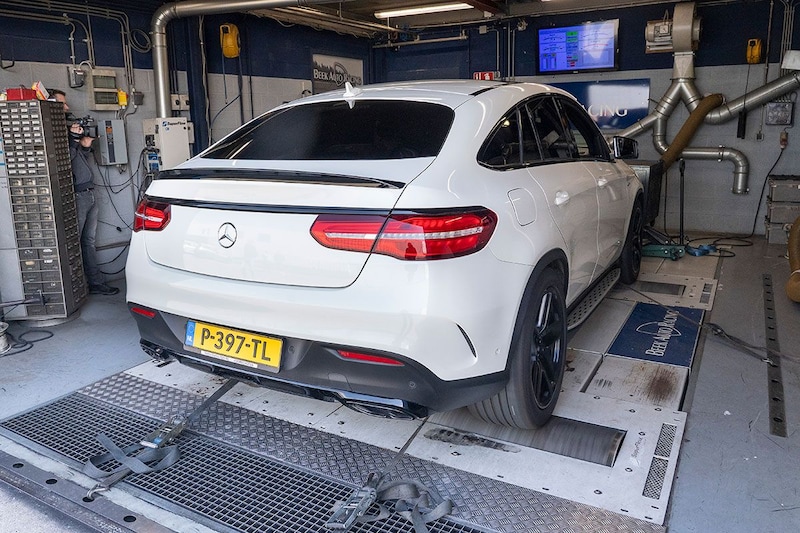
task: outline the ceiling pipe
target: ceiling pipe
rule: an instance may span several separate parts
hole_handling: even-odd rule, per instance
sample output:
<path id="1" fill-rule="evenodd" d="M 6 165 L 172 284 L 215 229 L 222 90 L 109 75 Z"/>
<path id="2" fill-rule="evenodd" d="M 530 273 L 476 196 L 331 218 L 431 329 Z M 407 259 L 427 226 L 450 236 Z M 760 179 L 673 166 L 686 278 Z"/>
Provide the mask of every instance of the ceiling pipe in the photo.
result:
<path id="1" fill-rule="evenodd" d="M 265 9 L 277 7 L 296 6 L 304 6 L 316 4 L 331 3 L 331 0 L 238 0 L 221 2 L 217 0 L 190 0 L 165 4 L 154 13 L 151 22 L 152 50 L 156 100 L 156 114 L 158 118 L 168 118 L 171 110 L 166 30 L 167 24 L 174 19 L 200 15 L 244 12 L 256 9 Z"/>
<path id="2" fill-rule="evenodd" d="M 418 39 L 407 41 L 390 42 L 373 45 L 372 49 L 385 48 L 398 48 L 403 46 L 448 42 L 469 40 L 466 34 L 462 32 L 461 34 L 457 36 L 440 38 L 424 39 Z"/>
<path id="3" fill-rule="evenodd" d="M 340 15 L 317 9 L 298 7 L 286 7 L 255 11 L 252 15 L 271 18 L 280 22 L 305 25 L 317 29 L 324 29 L 341 33 L 345 33 L 361 37 L 374 38 L 377 34 L 392 33 L 397 33 L 398 30 L 384 24 L 352 18 L 345 18 Z"/>

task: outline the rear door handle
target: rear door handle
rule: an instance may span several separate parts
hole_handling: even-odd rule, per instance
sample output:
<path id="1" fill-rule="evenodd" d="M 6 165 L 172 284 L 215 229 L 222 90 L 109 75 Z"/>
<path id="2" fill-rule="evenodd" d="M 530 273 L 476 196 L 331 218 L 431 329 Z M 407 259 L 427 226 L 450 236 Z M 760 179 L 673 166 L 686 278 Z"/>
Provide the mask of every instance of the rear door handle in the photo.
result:
<path id="1" fill-rule="evenodd" d="M 554 202 L 556 206 L 560 206 L 565 204 L 570 200 L 569 192 L 558 190 L 555 195 L 555 200 Z"/>

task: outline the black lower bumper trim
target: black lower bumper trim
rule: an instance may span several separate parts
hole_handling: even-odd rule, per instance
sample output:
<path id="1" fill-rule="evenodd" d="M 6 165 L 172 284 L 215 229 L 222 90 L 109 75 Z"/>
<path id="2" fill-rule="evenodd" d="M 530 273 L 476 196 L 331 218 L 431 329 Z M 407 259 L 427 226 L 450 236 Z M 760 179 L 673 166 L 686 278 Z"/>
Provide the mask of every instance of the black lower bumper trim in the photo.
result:
<path id="1" fill-rule="evenodd" d="M 156 311 L 155 317 L 149 318 L 132 312 L 138 326 L 144 351 L 157 360 L 175 359 L 182 363 L 204 371 L 248 381 L 265 387 L 327 401 L 339 401 L 362 412 L 395 418 L 419 417 L 427 414 L 428 410 L 444 411 L 468 405 L 489 397 L 499 391 L 507 380 L 506 372 L 462 380 L 449 381 L 441 380 L 417 362 L 394 354 L 386 354 L 392 358 L 403 362 L 402 366 L 381 365 L 347 360 L 337 356 L 334 347 L 303 339 L 283 338 L 285 354 L 282 359 L 280 373 L 262 371 L 186 350 L 182 342 L 188 318 Z M 129 308 L 136 305 L 129 303 Z"/>

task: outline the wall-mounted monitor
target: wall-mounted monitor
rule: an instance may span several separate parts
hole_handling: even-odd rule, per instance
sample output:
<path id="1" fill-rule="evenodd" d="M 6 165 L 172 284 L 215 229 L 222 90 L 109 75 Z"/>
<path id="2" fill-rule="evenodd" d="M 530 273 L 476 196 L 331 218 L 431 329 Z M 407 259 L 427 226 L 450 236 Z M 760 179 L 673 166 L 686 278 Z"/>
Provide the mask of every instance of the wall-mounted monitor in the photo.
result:
<path id="1" fill-rule="evenodd" d="M 538 29 L 538 74 L 570 73 L 592 71 L 617 70 L 617 39 L 619 19 L 605 21 L 589 22 L 577 25 L 543 28 Z"/>

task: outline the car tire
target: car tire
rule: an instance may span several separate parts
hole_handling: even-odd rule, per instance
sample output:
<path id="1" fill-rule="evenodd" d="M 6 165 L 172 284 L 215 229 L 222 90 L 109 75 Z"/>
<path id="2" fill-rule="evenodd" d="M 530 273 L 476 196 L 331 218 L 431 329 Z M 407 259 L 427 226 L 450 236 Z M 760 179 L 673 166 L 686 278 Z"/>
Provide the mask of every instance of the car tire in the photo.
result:
<path id="1" fill-rule="evenodd" d="M 640 272 L 643 253 L 643 238 L 642 234 L 644 223 L 644 217 L 641 196 L 639 196 L 634 203 L 627 235 L 620 259 L 620 282 L 627 284 L 631 284 L 637 280 Z"/>
<path id="2" fill-rule="evenodd" d="M 524 296 L 509 353 L 509 380 L 504 389 L 495 395 L 468 407 L 471 413 L 486 422 L 524 429 L 530 429 L 543 426 L 552 414 L 558 398 L 565 369 L 566 353 L 567 318 L 563 277 L 556 270 L 548 268 L 535 279 Z"/>

